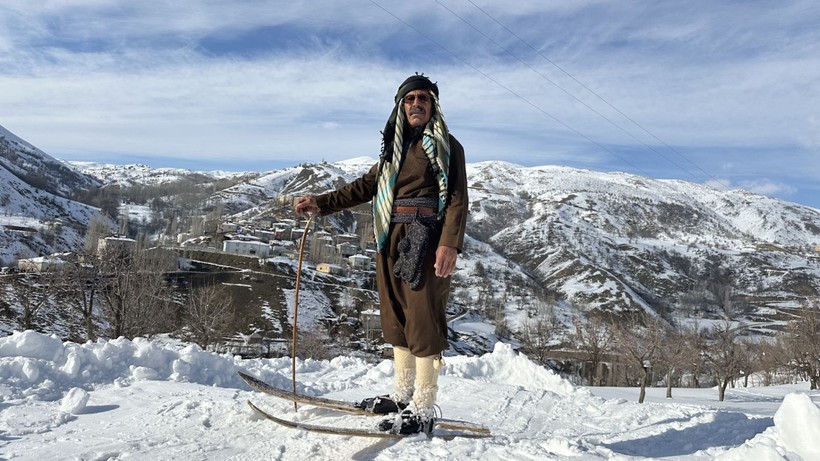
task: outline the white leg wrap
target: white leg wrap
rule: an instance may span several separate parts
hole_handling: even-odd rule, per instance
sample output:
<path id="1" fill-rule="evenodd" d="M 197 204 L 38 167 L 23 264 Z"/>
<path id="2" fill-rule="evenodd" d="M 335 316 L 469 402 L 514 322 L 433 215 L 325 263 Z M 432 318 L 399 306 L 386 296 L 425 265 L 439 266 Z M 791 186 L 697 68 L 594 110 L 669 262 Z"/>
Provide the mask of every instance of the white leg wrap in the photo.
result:
<path id="1" fill-rule="evenodd" d="M 434 356 L 422 357 L 416 357 L 416 368 L 415 391 L 413 395 L 413 402 L 416 408 L 416 412 L 423 415 L 434 416 L 434 407 L 436 400 L 438 388 L 437 383 L 440 369 L 443 363 L 439 355 Z"/>
<path id="2" fill-rule="evenodd" d="M 394 389 L 391 398 L 397 402 L 409 402 L 414 393 L 414 381 L 416 377 L 416 359 L 410 352 L 408 348 L 400 347 L 394 347 Z"/>

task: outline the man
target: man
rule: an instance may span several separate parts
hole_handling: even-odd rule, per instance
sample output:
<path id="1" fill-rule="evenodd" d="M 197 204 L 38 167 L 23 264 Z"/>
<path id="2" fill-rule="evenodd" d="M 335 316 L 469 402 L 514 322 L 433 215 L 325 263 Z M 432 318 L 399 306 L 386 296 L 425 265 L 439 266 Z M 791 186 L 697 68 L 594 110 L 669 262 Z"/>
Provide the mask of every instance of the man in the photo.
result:
<path id="1" fill-rule="evenodd" d="M 385 419 L 380 425 L 381 430 L 402 433 L 431 432 L 434 425 L 438 374 L 442 365 L 441 354 L 448 347 L 445 311 L 450 289 L 450 277 L 455 269 L 457 257 L 463 248 L 468 202 L 464 154 L 463 147 L 449 132 L 439 104 L 437 85 L 424 76 L 417 74 L 406 79 L 400 86 L 394 99 L 395 105 L 384 129 L 381 158 L 366 174 L 336 191 L 316 196 L 299 197 L 294 210 L 300 214 L 315 212 L 325 215 L 370 201 L 372 205 L 377 249 L 376 280 L 379 294 L 382 329 L 385 341 L 393 345 L 395 373 L 393 391 L 390 395 L 371 398 L 362 402 L 362 407 L 377 413 L 399 413 L 397 417 Z"/>

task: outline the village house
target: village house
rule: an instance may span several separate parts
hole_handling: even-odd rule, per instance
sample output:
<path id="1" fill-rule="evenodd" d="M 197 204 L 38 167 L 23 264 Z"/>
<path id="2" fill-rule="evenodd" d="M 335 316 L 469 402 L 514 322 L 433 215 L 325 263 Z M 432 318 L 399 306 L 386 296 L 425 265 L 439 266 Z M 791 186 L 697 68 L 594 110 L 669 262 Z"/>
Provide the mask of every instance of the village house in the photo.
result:
<path id="1" fill-rule="evenodd" d="M 360 238 L 358 235 L 354 234 L 341 234 L 337 236 L 337 243 L 341 244 L 342 243 L 354 244 L 358 246 L 358 241 L 359 243 Z"/>
<path id="2" fill-rule="evenodd" d="M 220 232 L 227 233 L 233 233 L 238 231 L 239 227 L 236 223 L 226 222 L 219 224 L 219 228 Z"/>
<path id="3" fill-rule="evenodd" d="M 317 239 L 325 240 L 331 242 L 329 243 L 333 243 L 333 241 L 332 235 L 330 232 L 323 230 L 317 230 L 317 231 L 313 233 L 314 237 Z"/>
<path id="4" fill-rule="evenodd" d="M 340 243 L 336 245 L 336 251 L 340 256 L 345 257 L 349 257 L 354 255 L 359 252 L 359 246 L 349 243 Z"/>
<path id="5" fill-rule="evenodd" d="M 212 240 L 210 236 L 201 236 L 197 237 L 193 237 L 180 242 L 180 246 L 184 248 L 194 249 L 199 248 L 204 249 L 211 248 L 211 242 Z"/>
<path id="6" fill-rule="evenodd" d="M 97 254 L 101 254 L 105 253 L 110 254 L 114 253 L 121 254 L 125 254 L 133 252 L 137 242 L 133 239 L 124 237 L 107 237 L 98 239 Z"/>
<path id="7" fill-rule="evenodd" d="M 335 251 L 335 247 L 333 245 L 333 238 L 329 234 L 325 235 L 319 235 L 318 232 L 315 238 L 315 243 L 317 247 L 322 249 L 327 254 L 331 254 Z"/>
<path id="8" fill-rule="evenodd" d="M 269 241 L 276 240 L 276 233 L 271 230 L 259 229 L 255 229 L 252 235 L 259 238 L 263 241 Z"/>
<path id="9" fill-rule="evenodd" d="M 371 268 L 372 264 L 372 259 L 369 257 L 361 254 L 357 254 L 348 257 L 348 262 L 351 268 L 355 270 L 367 270 Z"/>
<path id="10" fill-rule="evenodd" d="M 332 275 L 339 275 L 344 273 L 344 268 L 338 265 L 334 264 L 325 263 L 321 263 L 316 265 L 316 269 L 317 271 Z"/>
<path id="11" fill-rule="evenodd" d="M 271 251 L 271 247 L 269 244 L 261 242 L 257 240 L 225 240 L 223 243 L 223 251 L 227 253 L 255 256 L 262 258 L 265 258 L 269 256 Z"/>
<path id="12" fill-rule="evenodd" d="M 289 238 L 291 234 L 291 227 L 284 227 L 277 224 L 273 229 L 274 240 L 285 240 Z"/>
<path id="13" fill-rule="evenodd" d="M 18 270 L 22 272 L 42 272 L 60 269 L 66 262 L 57 255 L 50 255 L 41 257 L 18 260 Z"/>
<path id="14" fill-rule="evenodd" d="M 290 235 L 289 240 L 296 241 L 301 239 L 304 233 L 304 229 L 296 228 L 292 228 L 290 231 Z M 308 234 L 308 240 L 310 240 L 310 234 Z"/>
<path id="15" fill-rule="evenodd" d="M 282 221 L 272 224 L 271 229 L 275 234 L 275 238 L 280 240 L 289 238 L 291 232 L 294 227 L 294 223 L 291 219 L 290 221 Z"/>
<path id="16" fill-rule="evenodd" d="M 270 240 L 271 250 L 271 256 L 296 257 L 296 247 L 292 241 L 274 240 Z"/>

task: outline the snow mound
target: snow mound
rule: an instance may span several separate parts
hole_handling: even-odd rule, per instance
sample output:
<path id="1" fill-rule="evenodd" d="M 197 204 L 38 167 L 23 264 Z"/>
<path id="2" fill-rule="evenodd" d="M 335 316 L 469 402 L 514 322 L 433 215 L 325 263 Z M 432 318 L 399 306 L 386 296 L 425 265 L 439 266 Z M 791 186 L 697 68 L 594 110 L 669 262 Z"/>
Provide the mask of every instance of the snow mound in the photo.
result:
<path id="1" fill-rule="evenodd" d="M 57 360 L 62 352 L 63 343 L 56 335 L 48 336 L 30 331 L 22 332 L 15 331 L 10 337 L 0 339 L 0 357 L 5 356 L 18 356 L 22 358 L 38 359 L 42 360 L 51 361 Z"/>
<path id="2" fill-rule="evenodd" d="M 164 345 L 141 338 L 130 340 L 123 338 L 108 341 L 88 342 L 82 345 L 69 342 L 63 343 L 57 336 L 49 336 L 32 331 L 15 332 L 11 335 L 0 339 L 0 386 L 5 386 L 7 391 L 0 395 L 0 400 L 34 397 L 40 400 L 58 400 L 68 391 L 73 388 L 97 384 L 112 384 L 126 386 L 135 381 L 162 380 L 241 388 L 241 383 L 236 374 L 238 359 L 227 355 L 218 355 L 203 351 L 197 345 L 188 345 L 177 349 L 172 345 Z"/>
<path id="3" fill-rule="evenodd" d="M 72 414 L 80 414 L 86 407 L 90 397 L 88 393 L 83 388 L 72 388 L 63 399 L 61 403 L 60 410 L 65 413 Z"/>
<path id="4" fill-rule="evenodd" d="M 574 394 L 579 391 L 570 382 L 551 371 L 534 363 L 524 355 L 516 353 L 510 345 L 498 342 L 495 346 L 493 352 L 479 357 L 445 357 L 444 375 L 474 380 L 485 380 L 501 384 L 506 384 L 532 390 L 546 390 L 565 396 Z"/>
<path id="5" fill-rule="evenodd" d="M 820 440 L 820 409 L 814 404 L 809 396 L 803 393 L 792 393 L 785 396 L 780 407 L 774 416 L 774 426 L 768 429 L 742 445 L 718 457 L 716 461 L 797 461 L 820 460 L 820 446 L 817 441 Z"/>
<path id="6" fill-rule="evenodd" d="M 244 402 L 249 398 L 274 412 L 313 423 L 343 426 L 372 424 L 371 419 L 308 407 L 291 416 L 292 403 L 251 392 L 235 373 L 241 369 L 285 390 L 291 386 L 291 358 L 247 359 L 205 352 L 195 345 L 138 338 L 76 344 L 27 330 L 0 339 L 0 459 L 243 459 L 434 459 L 465 460 L 548 459 L 585 461 L 663 459 L 686 461 L 795 461 L 820 460 L 820 410 L 806 393 L 782 392 L 783 402 L 769 407 L 770 418 L 711 408 L 715 400 L 710 390 L 687 390 L 691 393 L 709 391 L 708 407 L 674 402 L 637 404 L 611 395 L 635 395 L 636 389 L 596 389 L 607 394 L 606 399 L 574 385 L 499 342 L 492 352 L 478 357 L 446 357 L 439 391 L 441 410 L 445 417 L 480 422 L 488 426 L 496 436 L 491 439 L 428 440 L 418 437 L 374 448 L 371 440 L 349 439 L 342 443 L 330 443 L 322 434 L 309 434 L 280 427 L 253 415 Z M 361 358 L 341 356 L 330 360 L 298 360 L 296 368 L 299 392 L 353 401 L 389 390 L 394 372 L 390 359 L 373 364 Z"/>

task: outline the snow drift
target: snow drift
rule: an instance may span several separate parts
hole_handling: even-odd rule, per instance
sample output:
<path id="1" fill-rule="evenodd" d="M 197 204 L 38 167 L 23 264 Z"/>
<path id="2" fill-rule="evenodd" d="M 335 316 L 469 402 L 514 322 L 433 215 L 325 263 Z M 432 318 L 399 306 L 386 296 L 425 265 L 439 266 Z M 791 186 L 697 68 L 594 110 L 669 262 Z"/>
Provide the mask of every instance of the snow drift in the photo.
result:
<path id="1" fill-rule="evenodd" d="M 485 423 L 496 436 L 485 440 L 458 439 L 450 442 L 418 436 L 387 442 L 306 433 L 276 426 L 255 416 L 243 403 L 249 398 L 280 415 L 321 424 L 372 425 L 375 419 L 304 406 L 294 415 L 292 404 L 250 392 L 235 374 L 240 368 L 275 385 L 290 388 L 290 358 L 248 360 L 205 352 L 196 346 L 160 341 L 118 339 L 77 344 L 29 331 L 0 339 L 0 458 L 30 459 L 306 459 L 570 459 L 577 460 L 674 458 L 684 460 L 717 459 L 724 461 L 820 459 L 820 452 L 813 442 L 820 439 L 820 411 L 807 393 L 787 393 L 773 418 L 675 402 L 638 404 L 619 399 L 604 399 L 573 385 L 499 342 L 492 353 L 477 357 L 446 357 L 440 384 L 440 405 L 445 416 Z M 388 391 L 393 370 L 390 360 L 373 365 L 359 358 L 339 357 L 329 361 L 299 360 L 297 371 L 301 392 L 353 400 Z"/>

